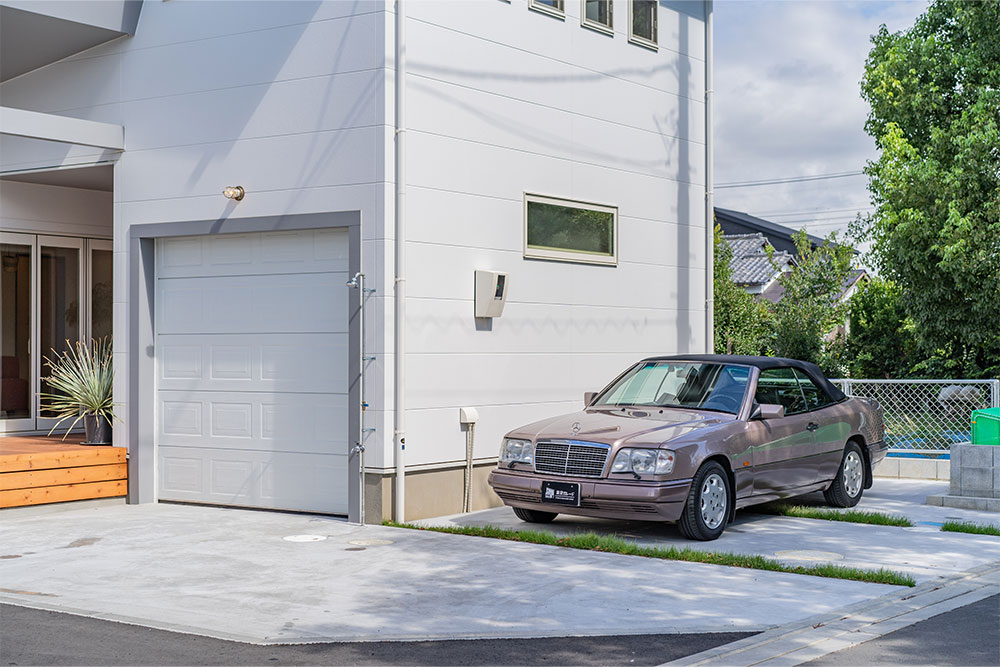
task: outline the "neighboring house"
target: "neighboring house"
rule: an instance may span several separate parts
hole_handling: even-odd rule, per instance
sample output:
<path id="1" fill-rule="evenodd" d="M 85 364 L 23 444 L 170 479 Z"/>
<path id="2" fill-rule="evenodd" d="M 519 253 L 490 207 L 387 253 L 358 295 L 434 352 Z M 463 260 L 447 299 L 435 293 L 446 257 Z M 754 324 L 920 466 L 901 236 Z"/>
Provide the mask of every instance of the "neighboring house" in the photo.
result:
<path id="1" fill-rule="evenodd" d="M 169 500 L 360 515 L 363 482 L 368 521 L 390 518 L 417 518 L 462 510 L 467 427 L 460 422 L 460 408 L 476 408 L 472 508 L 497 504 L 484 479 L 508 428 L 580 407 L 583 391 L 596 389 L 645 355 L 699 352 L 711 347 L 705 304 L 709 292 L 706 163 L 706 15 L 711 3 L 639 0 L 405 1 L 405 31 L 396 31 L 395 3 L 382 1 L 206 2 L 119 1 L 56 3 L 1 0 L 0 153 L 3 398 L 0 432 L 38 434 L 51 426 L 38 409 L 44 355 L 65 340 L 114 333 L 116 444 L 129 447 L 129 502 Z M 502 273 L 506 304 L 499 318 L 475 318 L 476 270 Z M 346 285 L 360 271 L 365 291 Z M 365 444 L 364 472 L 359 469 L 358 441 Z"/>
<path id="2" fill-rule="evenodd" d="M 716 222 L 721 228 L 724 235 L 732 235 L 763 234 L 775 250 L 797 255 L 797 250 L 792 236 L 798 231 L 764 219 L 741 212 L 717 207 L 714 209 Z M 806 235 L 813 248 L 823 244 L 825 239 L 812 235 Z"/>
<path id="3" fill-rule="evenodd" d="M 728 245 L 732 252 L 731 268 L 734 282 L 745 289 L 748 293 L 761 295 L 764 299 L 766 294 L 780 286 L 777 282 L 778 278 L 795 263 L 795 256 L 790 252 L 775 250 L 766 237 L 760 233 L 747 234 L 723 235 L 723 239 Z M 772 302 L 777 301 L 769 298 Z"/>

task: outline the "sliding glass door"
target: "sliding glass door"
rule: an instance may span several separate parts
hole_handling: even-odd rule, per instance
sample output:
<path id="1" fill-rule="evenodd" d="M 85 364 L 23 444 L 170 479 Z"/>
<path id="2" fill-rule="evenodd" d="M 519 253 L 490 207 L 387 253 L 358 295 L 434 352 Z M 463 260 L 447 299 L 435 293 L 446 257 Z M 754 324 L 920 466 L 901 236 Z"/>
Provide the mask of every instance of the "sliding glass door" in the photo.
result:
<path id="1" fill-rule="evenodd" d="M 111 334 L 111 250 L 109 241 L 23 234 L 4 234 L 0 237 L 3 266 L 0 302 L 3 367 L 2 403 L 0 407 L 0 432 L 48 431 L 56 422 L 41 406 L 39 394 L 52 392 L 45 379 L 49 372 L 47 359 L 54 359 L 78 341 Z"/>

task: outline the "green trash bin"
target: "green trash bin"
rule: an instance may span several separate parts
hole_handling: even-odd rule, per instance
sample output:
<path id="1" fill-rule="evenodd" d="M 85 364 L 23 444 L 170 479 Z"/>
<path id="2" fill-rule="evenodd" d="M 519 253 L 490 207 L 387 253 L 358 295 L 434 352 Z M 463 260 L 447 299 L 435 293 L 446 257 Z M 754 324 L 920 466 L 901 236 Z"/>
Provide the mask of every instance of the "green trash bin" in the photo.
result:
<path id="1" fill-rule="evenodd" d="M 977 445 L 989 445 L 1000 446 L 1000 408 L 987 408 L 973 411 L 971 418 L 971 443 Z"/>

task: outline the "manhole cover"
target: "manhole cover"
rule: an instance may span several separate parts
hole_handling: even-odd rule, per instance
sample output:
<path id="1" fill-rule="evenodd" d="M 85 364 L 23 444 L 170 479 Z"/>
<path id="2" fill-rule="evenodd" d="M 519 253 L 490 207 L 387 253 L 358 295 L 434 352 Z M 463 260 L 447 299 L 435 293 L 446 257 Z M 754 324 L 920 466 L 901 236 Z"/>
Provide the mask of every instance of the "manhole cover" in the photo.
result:
<path id="1" fill-rule="evenodd" d="M 316 542 L 326 540 L 326 536 L 305 534 L 301 534 L 299 535 L 292 535 L 282 538 L 286 541 L 293 542 Z"/>
<path id="2" fill-rule="evenodd" d="M 359 539 L 355 540 L 350 540 L 349 543 L 353 545 L 360 546 L 376 546 L 389 545 L 393 543 L 393 541 L 381 539 Z"/>
<path id="3" fill-rule="evenodd" d="M 844 555 L 834 552 L 807 550 L 787 550 L 775 552 L 775 556 L 779 558 L 794 560 L 819 561 L 827 561 L 844 560 Z"/>

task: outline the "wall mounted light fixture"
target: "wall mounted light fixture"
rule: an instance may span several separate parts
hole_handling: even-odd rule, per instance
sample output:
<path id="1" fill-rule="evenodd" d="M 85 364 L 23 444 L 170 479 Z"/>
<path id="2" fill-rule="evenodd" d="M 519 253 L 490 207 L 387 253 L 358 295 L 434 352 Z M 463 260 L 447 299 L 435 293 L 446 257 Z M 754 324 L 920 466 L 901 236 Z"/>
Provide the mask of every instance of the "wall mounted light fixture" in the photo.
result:
<path id="1" fill-rule="evenodd" d="M 246 193 L 243 187 L 238 185 L 236 186 L 228 186 L 223 190 L 223 194 L 226 198 L 238 201 L 242 201 Z"/>

